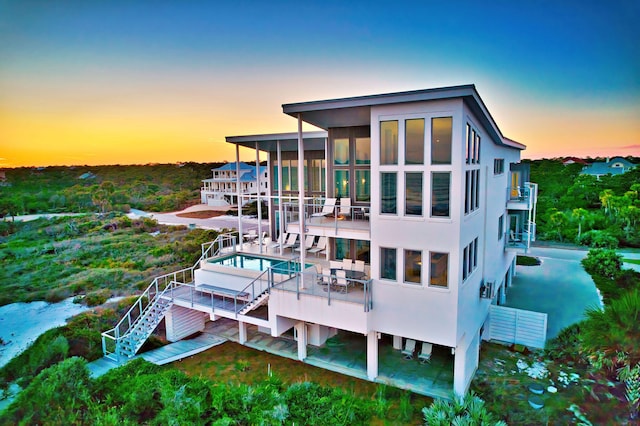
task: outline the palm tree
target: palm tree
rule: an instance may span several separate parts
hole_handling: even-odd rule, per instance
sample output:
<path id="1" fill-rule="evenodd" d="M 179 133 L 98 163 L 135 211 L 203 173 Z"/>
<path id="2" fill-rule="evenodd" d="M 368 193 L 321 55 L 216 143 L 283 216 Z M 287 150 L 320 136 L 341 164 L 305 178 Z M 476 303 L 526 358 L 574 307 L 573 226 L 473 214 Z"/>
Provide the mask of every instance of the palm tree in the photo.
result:
<path id="1" fill-rule="evenodd" d="M 601 354 L 612 360 L 614 366 L 622 362 L 629 365 L 634 365 L 640 362 L 640 346 L 638 342 L 640 334 L 640 290 L 635 289 L 626 293 L 619 298 L 610 300 L 604 309 L 594 308 L 587 311 L 585 320 L 581 328 L 581 340 L 583 348 L 592 355 Z"/>

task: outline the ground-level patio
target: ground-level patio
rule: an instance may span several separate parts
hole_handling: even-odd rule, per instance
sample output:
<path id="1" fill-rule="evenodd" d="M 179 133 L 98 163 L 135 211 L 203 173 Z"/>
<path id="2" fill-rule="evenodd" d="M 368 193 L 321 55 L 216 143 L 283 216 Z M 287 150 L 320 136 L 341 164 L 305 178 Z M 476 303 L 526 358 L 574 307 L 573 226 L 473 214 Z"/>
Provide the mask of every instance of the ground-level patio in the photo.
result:
<path id="1" fill-rule="evenodd" d="M 379 341 L 378 359 L 379 371 L 375 382 L 412 391 L 419 394 L 434 397 L 451 398 L 453 386 L 453 356 L 448 348 L 434 345 L 431 362 L 423 364 L 415 357 L 410 360 L 405 360 L 400 351 L 393 348 L 391 336 L 382 335 Z M 325 369 L 368 381 L 366 360 L 367 346 L 366 336 L 340 330 L 337 335 L 327 340 L 325 344 L 319 347 L 308 345 L 307 350 L 307 357 L 303 362 Z M 296 360 L 298 356 L 297 342 L 292 333 L 287 333 L 280 337 L 274 337 L 252 325 L 247 325 L 247 338 L 245 345 L 252 348 Z M 240 341 L 238 322 L 228 319 L 223 318 L 207 323 L 204 332 L 236 342 Z"/>

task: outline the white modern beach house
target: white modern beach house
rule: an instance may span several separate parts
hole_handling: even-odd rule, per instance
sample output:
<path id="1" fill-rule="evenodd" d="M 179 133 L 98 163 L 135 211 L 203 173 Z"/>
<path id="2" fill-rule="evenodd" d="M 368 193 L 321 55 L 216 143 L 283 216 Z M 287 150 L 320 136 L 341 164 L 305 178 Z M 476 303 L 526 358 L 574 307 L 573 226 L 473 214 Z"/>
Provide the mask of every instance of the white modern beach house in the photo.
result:
<path id="1" fill-rule="evenodd" d="M 201 203 L 211 206 L 232 206 L 238 204 L 238 192 L 240 192 L 240 196 L 243 203 L 256 198 L 257 194 L 266 195 L 268 191 L 267 167 L 261 167 L 257 168 L 243 162 L 237 162 L 235 163 L 228 163 L 218 168 L 212 169 L 212 177 L 207 179 L 202 180 L 201 195 Z"/>
<path id="2" fill-rule="evenodd" d="M 133 356 L 157 324 L 164 318 L 168 341 L 176 341 L 200 331 L 221 335 L 240 343 L 360 378 L 439 397 L 466 394 L 478 365 L 481 340 L 490 338 L 491 307 L 503 304 L 515 269 L 515 255 L 525 251 L 535 236 L 536 184 L 529 182 L 528 166 L 519 162 L 523 145 L 503 136 L 473 85 L 460 86 L 299 103 L 283 104 L 283 112 L 297 120 L 298 132 L 290 133 L 226 137 L 236 148 L 236 165 L 242 148 L 268 154 L 269 191 L 263 198 L 269 209 L 270 225 L 257 233 L 270 237 L 246 239 L 240 221 L 238 232 L 220 235 L 216 241 L 203 245 L 201 259 L 191 268 L 157 278 L 124 319 L 113 329 L 103 333 L 104 355 L 116 360 Z M 302 133 L 303 122 L 323 130 Z"/>

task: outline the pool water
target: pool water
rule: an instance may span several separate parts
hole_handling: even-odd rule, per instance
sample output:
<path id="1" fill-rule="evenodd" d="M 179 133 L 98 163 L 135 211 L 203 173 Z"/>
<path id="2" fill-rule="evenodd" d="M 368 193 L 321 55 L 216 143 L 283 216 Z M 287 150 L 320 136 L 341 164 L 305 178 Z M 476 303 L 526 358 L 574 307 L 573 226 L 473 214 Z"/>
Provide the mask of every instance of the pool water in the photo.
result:
<path id="1" fill-rule="evenodd" d="M 236 254 L 221 258 L 208 260 L 208 262 L 224 266 L 236 268 L 247 269 L 257 271 L 264 271 L 275 266 L 274 271 L 280 273 L 287 272 L 291 270 L 298 271 L 299 269 L 299 263 L 294 263 L 287 260 L 263 257 L 257 257 L 240 254 Z M 307 268 L 313 266 L 310 264 L 306 264 Z"/>

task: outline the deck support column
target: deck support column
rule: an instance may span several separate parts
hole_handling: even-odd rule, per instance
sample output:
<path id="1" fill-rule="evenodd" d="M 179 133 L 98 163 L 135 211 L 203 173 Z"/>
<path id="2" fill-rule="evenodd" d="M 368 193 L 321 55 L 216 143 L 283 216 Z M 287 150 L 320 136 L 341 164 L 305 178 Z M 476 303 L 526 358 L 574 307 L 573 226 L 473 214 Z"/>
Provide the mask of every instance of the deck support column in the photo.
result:
<path id="1" fill-rule="evenodd" d="M 378 333 L 375 331 L 370 331 L 367 335 L 367 376 L 369 380 L 373 381 L 378 375 Z"/>
<path id="2" fill-rule="evenodd" d="M 306 260 L 305 240 L 306 236 L 305 223 L 305 194 L 304 190 L 305 184 L 305 177 L 304 173 L 305 169 L 304 164 L 304 142 L 302 130 L 302 115 L 298 113 L 298 188 L 299 204 L 298 208 L 299 212 L 299 228 L 300 250 L 300 273 L 304 272 Z M 304 279 L 301 279 L 301 288 L 304 289 L 305 287 Z M 302 273 L 300 278 L 303 278 Z"/>
<path id="3" fill-rule="evenodd" d="M 244 322 L 240 321 L 238 322 L 239 328 L 239 343 L 243 345 L 246 343 L 247 339 L 247 324 Z"/>
<path id="4" fill-rule="evenodd" d="M 396 350 L 402 350 L 402 336 L 394 335 L 393 338 L 393 348 Z"/>
<path id="5" fill-rule="evenodd" d="M 283 247 L 284 243 L 285 227 L 285 221 L 283 208 L 283 204 L 284 200 L 282 190 L 283 183 L 282 176 L 282 163 L 281 142 L 279 139 L 277 142 L 277 156 L 278 170 L 277 174 L 278 188 L 278 198 L 279 224 L 278 226 L 279 230 L 279 234 L 277 240 L 279 244 L 279 253 L 282 257 L 284 255 L 284 251 Z"/>
<path id="6" fill-rule="evenodd" d="M 298 322 L 295 326 L 297 336 L 297 340 L 298 346 L 297 345 L 298 353 L 298 359 L 302 361 L 307 357 L 307 339 L 306 326 L 305 322 Z"/>
<path id="7" fill-rule="evenodd" d="M 242 211 L 241 188 L 240 175 L 239 150 L 239 146 L 240 145 L 236 144 L 236 186 L 237 205 L 238 221 L 238 243 L 241 250 L 243 245 L 243 234 Z"/>
<path id="8" fill-rule="evenodd" d="M 262 229 L 262 209 L 261 202 L 262 204 L 261 195 L 261 188 L 260 163 L 258 143 L 256 142 L 255 146 L 256 162 L 256 179 L 257 191 L 256 195 L 257 199 L 258 228 L 257 233 L 258 235 L 259 251 L 261 254 L 263 250 Z"/>

